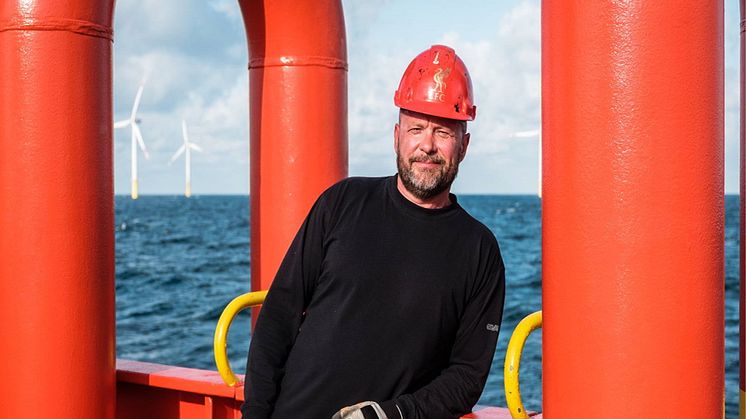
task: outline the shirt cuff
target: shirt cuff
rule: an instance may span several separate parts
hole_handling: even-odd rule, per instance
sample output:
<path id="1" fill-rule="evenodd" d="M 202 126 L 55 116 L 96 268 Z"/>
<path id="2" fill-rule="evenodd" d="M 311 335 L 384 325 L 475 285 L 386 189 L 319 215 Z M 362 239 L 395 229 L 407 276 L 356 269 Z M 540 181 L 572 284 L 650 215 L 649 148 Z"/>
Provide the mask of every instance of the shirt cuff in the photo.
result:
<path id="1" fill-rule="evenodd" d="M 394 400 L 389 400 L 379 403 L 379 405 L 386 415 L 388 419 L 404 419 L 401 414 L 400 409 L 397 405 Z"/>

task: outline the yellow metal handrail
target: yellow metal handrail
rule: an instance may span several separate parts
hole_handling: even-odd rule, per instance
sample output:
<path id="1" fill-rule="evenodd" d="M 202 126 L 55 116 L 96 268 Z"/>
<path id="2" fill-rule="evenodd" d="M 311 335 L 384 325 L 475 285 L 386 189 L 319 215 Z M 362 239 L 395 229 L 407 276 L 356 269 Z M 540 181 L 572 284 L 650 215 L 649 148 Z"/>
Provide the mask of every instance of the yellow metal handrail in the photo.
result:
<path id="1" fill-rule="evenodd" d="M 530 333 L 537 329 L 542 327 L 543 320 L 541 311 L 537 311 L 527 316 L 519 322 L 512 335 L 507 348 L 504 369 L 504 382 L 507 405 L 513 419 L 530 419 L 521 400 L 519 381 L 519 374 L 521 354 L 526 341 Z"/>
<path id="2" fill-rule="evenodd" d="M 229 328 L 235 316 L 244 309 L 262 304 L 267 296 L 267 290 L 247 293 L 234 298 L 226 307 L 223 311 L 218 321 L 215 332 L 214 339 L 214 357 L 218 371 L 226 384 L 230 386 L 235 386 L 239 381 L 231 369 L 227 355 L 227 337 Z"/>

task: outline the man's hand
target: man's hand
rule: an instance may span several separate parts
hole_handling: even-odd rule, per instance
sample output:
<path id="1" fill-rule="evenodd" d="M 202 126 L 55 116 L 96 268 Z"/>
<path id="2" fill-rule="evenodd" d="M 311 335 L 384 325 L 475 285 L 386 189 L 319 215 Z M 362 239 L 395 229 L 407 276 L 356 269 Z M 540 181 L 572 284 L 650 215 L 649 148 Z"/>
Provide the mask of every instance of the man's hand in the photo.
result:
<path id="1" fill-rule="evenodd" d="M 387 416 L 376 402 L 367 401 L 343 408 L 334 415 L 331 419 L 387 419 Z"/>

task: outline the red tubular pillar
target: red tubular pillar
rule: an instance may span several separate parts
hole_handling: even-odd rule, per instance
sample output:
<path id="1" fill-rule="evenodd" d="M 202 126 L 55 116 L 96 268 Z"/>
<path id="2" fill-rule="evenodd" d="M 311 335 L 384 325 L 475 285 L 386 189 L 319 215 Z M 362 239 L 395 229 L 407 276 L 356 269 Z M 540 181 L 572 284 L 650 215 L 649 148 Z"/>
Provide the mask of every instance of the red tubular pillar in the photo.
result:
<path id="1" fill-rule="evenodd" d="M 746 44 L 746 36 L 744 36 L 744 22 L 746 22 L 746 1 L 741 0 L 739 6 L 741 13 L 741 75 L 740 79 L 741 95 L 741 103 L 740 107 L 741 123 L 740 137 L 741 143 L 741 191 L 740 198 L 741 202 L 740 247 L 741 301 L 739 305 L 739 313 L 740 317 L 738 349 L 739 353 L 739 384 L 738 388 L 739 400 L 739 415 L 741 419 L 746 418 L 746 393 L 744 393 L 746 386 L 746 368 L 744 364 L 746 357 L 744 354 L 746 351 L 746 336 L 743 335 L 746 330 L 746 325 L 744 325 L 744 314 L 746 314 L 746 281 L 743 280 L 746 273 L 746 263 L 744 250 L 746 235 L 743 231 L 746 231 L 746 208 L 743 207 L 746 202 L 746 114 L 744 106 L 746 102 L 746 60 Z"/>
<path id="2" fill-rule="evenodd" d="M 111 61 L 113 1 L 100 0 L 40 1 L 0 1 L 0 323 L 0 417 L 112 418 L 115 410 L 114 223 L 113 198 Z"/>
<path id="3" fill-rule="evenodd" d="M 250 139 L 251 257 L 252 291 L 268 288 L 292 239 L 314 201 L 323 190 L 347 175 L 347 84 L 346 39 L 341 2 L 337 0 L 298 1 L 294 0 L 240 0 L 249 46 Z"/>
<path id="4" fill-rule="evenodd" d="M 724 87 L 723 0 L 592 1 L 570 0 L 544 0 L 542 13 L 543 63 L 543 314 L 543 411 L 546 418 L 721 417 L 724 390 L 723 209 L 723 105 Z"/>

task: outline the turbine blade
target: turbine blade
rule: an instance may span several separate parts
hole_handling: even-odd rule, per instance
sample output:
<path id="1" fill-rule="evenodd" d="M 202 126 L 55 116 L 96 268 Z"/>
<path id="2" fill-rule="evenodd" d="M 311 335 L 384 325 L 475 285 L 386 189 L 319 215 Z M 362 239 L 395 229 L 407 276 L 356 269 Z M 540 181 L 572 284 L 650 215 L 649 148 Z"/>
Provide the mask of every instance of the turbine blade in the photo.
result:
<path id="1" fill-rule="evenodd" d="M 185 147 L 183 144 L 172 157 L 169 162 L 169 165 L 171 165 L 180 155 L 184 153 L 186 148 Z"/>
<path id="2" fill-rule="evenodd" d="M 146 147 L 139 128 L 137 124 L 136 123 L 132 125 L 138 144 L 140 148 L 143 152 L 146 159 L 149 159 L 149 154 Z"/>
<path id="3" fill-rule="evenodd" d="M 148 66 L 145 70 L 145 71 L 141 80 L 141 84 L 143 85 L 146 84 L 146 83 L 149 78 L 152 71 L 150 67 Z"/>
<path id="4" fill-rule="evenodd" d="M 114 128 L 121 128 L 125 127 L 130 124 L 131 121 L 128 119 L 129 120 L 118 121 L 114 123 Z"/>
<path id="5" fill-rule="evenodd" d="M 140 84 L 138 88 L 138 89 L 131 113 L 131 120 L 135 120 L 136 114 L 138 109 L 142 94 L 144 86 L 144 84 Z"/>
<path id="6" fill-rule="evenodd" d="M 515 132 L 511 135 L 511 137 L 518 138 L 529 138 L 539 136 L 541 132 L 539 129 L 533 129 L 535 130 L 531 130 Z"/>
<path id="7" fill-rule="evenodd" d="M 186 123 L 184 119 L 182 119 L 182 130 L 184 143 L 187 144 L 189 143 L 188 139 L 187 128 Z"/>
<path id="8" fill-rule="evenodd" d="M 194 143 L 189 143 L 189 147 L 194 150 L 201 152 L 203 152 L 203 149 L 201 147 Z"/>

